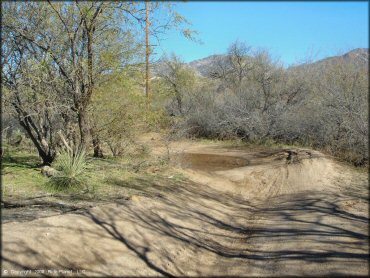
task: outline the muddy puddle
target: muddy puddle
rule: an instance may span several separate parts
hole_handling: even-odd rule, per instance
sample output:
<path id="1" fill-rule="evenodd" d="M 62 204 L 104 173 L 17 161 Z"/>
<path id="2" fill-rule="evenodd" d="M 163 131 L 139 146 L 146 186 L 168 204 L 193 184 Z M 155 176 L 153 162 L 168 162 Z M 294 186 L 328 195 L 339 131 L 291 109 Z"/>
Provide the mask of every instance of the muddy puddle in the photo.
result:
<path id="1" fill-rule="evenodd" d="M 177 163 L 180 167 L 188 169 L 193 169 L 203 171 L 219 171 L 242 167 L 249 165 L 249 161 L 247 159 L 240 157 L 225 155 L 216 154 L 196 153 L 184 153 L 176 157 Z"/>
<path id="2" fill-rule="evenodd" d="M 247 166 L 268 165 L 278 165 L 299 163 L 303 160 L 313 158 L 312 153 L 302 150 L 296 150 L 286 149 L 270 151 L 264 151 L 244 153 L 240 156 L 236 152 L 237 150 L 240 154 L 240 150 L 232 149 L 230 150 L 218 150 L 219 153 L 204 153 L 186 152 L 172 157 L 174 164 L 183 168 L 210 172 L 215 171 L 224 171 Z"/>

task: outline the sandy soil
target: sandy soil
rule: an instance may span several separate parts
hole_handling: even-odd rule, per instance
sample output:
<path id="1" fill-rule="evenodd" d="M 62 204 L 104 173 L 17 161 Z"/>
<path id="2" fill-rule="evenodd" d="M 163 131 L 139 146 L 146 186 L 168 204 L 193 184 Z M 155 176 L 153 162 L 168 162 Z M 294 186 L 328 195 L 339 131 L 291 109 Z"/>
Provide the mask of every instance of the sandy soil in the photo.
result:
<path id="1" fill-rule="evenodd" d="M 186 276 L 235 275 L 239 276 L 326 275 L 367 275 L 369 258 L 368 239 L 368 176 L 315 151 L 302 149 L 250 151 L 215 144 L 207 146 L 189 142 L 177 142 L 170 145 L 173 166 L 189 178 L 187 182 L 173 182 L 169 176 L 167 184 L 154 184 L 149 188 L 157 193 L 155 198 L 138 197 L 92 208 L 83 212 L 69 213 L 21 223 L 17 222 L 5 223 L 2 227 L 3 274 L 22 275 L 35 275 L 38 269 L 47 275 L 128 276 Z M 161 154 L 168 149 L 155 138 L 155 152 Z"/>

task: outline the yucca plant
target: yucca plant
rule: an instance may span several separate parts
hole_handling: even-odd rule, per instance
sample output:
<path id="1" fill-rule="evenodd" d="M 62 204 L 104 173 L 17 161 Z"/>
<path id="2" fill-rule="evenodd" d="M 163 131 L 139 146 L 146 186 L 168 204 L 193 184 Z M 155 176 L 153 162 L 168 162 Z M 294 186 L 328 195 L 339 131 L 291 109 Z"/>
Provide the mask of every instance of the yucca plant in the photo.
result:
<path id="1" fill-rule="evenodd" d="M 64 149 L 57 158 L 55 162 L 55 167 L 57 172 L 50 180 L 51 184 L 60 189 L 66 189 L 72 187 L 77 187 L 83 185 L 84 181 L 85 171 L 87 167 L 86 153 L 83 148 L 77 148 L 73 151 L 72 149 Z"/>

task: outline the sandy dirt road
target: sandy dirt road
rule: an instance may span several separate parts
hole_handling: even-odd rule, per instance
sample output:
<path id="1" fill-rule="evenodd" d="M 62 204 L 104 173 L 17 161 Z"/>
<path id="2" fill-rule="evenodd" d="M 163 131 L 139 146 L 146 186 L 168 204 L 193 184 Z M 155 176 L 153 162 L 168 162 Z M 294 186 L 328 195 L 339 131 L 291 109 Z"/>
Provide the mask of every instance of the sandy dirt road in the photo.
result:
<path id="1" fill-rule="evenodd" d="M 239 276 L 326 275 L 367 275 L 369 259 L 368 238 L 368 199 L 367 176 L 315 151 L 299 149 L 264 151 L 253 152 L 214 145 L 181 144 L 172 146 L 174 165 L 190 179 L 186 181 L 173 181 L 169 176 L 167 184 L 151 184 L 148 188 L 152 191 L 154 198 L 139 197 L 92 208 L 84 212 L 48 217 L 24 223 L 11 222 L 2 225 L 2 274 L 22 275 L 24 270 L 44 270 L 46 275 L 129 276 L 186 276 L 235 275 Z"/>

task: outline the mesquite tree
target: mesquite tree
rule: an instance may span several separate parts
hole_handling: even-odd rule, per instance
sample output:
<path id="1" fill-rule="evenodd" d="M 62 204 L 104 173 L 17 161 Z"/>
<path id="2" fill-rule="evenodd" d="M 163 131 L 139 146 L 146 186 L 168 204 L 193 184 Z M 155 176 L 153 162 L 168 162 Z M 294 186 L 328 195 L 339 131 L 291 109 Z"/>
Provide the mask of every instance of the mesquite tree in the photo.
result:
<path id="1" fill-rule="evenodd" d="M 64 79 L 60 78 L 59 68 L 53 62 L 53 58 L 46 54 L 43 50 L 24 40 L 22 36 L 9 26 L 16 26 L 17 20 L 15 14 L 22 16 L 26 13 L 26 9 L 7 3 L 3 8 L 7 11 L 4 15 L 3 19 L 2 46 L 2 81 L 4 106 L 9 110 L 8 108 L 12 108 L 12 112 L 36 147 L 44 165 L 50 165 L 55 158 L 57 149 L 60 140 L 56 134 L 60 129 L 66 134 L 70 135 L 70 131 L 69 127 L 74 113 L 71 109 L 72 103 L 68 97 L 64 97 L 64 93 L 70 91 L 69 84 Z M 37 19 L 33 17 L 34 23 L 37 24 Z M 43 10 L 39 11 L 43 16 Z M 31 12 L 36 10 L 30 9 Z M 27 30 L 22 31 L 24 34 Z"/>
<path id="2" fill-rule="evenodd" d="M 126 3 L 120 4 L 101 2 L 54 2 L 44 3 L 31 2 L 27 3 L 4 3 L 3 8 L 4 13 L 3 24 L 4 29 L 3 38 L 4 43 L 3 50 L 9 54 L 2 60 L 3 64 L 2 73 L 9 78 L 4 79 L 3 85 L 9 89 L 9 94 L 13 96 L 19 105 L 20 100 L 18 96 L 20 80 L 30 79 L 29 82 L 22 82 L 23 86 L 37 94 L 44 94 L 47 88 L 40 86 L 47 84 L 53 88 L 48 90 L 48 96 L 57 95 L 61 100 L 60 105 L 67 100 L 71 112 L 66 113 L 67 117 L 71 118 L 71 114 L 75 113 L 79 128 L 80 144 L 86 146 L 90 130 L 89 115 L 87 110 L 95 87 L 104 73 L 112 71 L 121 66 L 122 54 L 119 47 L 124 43 L 121 34 L 129 29 L 121 24 L 125 19 L 125 14 L 135 13 L 134 4 Z M 44 65 L 42 74 L 46 77 L 38 83 L 30 75 L 26 76 L 29 71 L 25 70 L 32 59 Z M 20 105 L 14 106 L 14 102 L 12 102 L 16 112 L 20 117 L 20 121 L 31 122 L 32 129 L 39 130 L 33 123 L 33 114 L 20 109 Z M 97 136 L 93 136 L 95 154 L 99 155 L 99 141 Z M 51 154 L 46 163 L 50 163 L 55 155 Z M 30 136 L 29 128 L 20 122 Z M 47 81 L 48 79 L 59 80 L 53 83 Z M 54 110 L 53 114 L 58 114 L 59 110 Z M 39 141 L 48 141 L 40 137 Z M 32 107 L 32 103 L 28 103 L 28 107 Z M 40 144 L 35 144 L 38 149 Z"/>
<path id="3" fill-rule="evenodd" d="M 31 138 L 42 157 L 44 152 L 49 153 L 49 150 L 41 150 L 41 145 L 47 149 L 55 143 L 55 123 L 65 123 L 69 128 L 61 128 L 65 135 L 73 134 L 76 139 L 76 133 L 67 131 L 78 125 L 78 135 L 81 146 L 87 147 L 91 136 L 95 156 L 102 156 L 102 150 L 100 144 L 99 132 L 95 131 L 91 120 L 89 108 L 95 88 L 125 67 L 127 45 L 132 48 L 137 49 L 138 42 L 141 38 L 136 34 L 143 30 L 140 23 L 145 22 L 145 9 L 141 3 L 135 2 L 104 2 L 100 1 L 82 2 L 6 2 L 2 4 L 3 12 L 3 42 L 2 51 L 8 53 L 6 57 L 2 57 L 2 72 L 5 77 L 1 83 L 7 90 L 9 101 L 21 124 Z M 153 3 L 151 8 L 153 20 L 151 35 L 159 35 L 165 31 L 171 26 L 176 26 L 185 20 L 175 12 L 167 13 L 171 20 L 163 24 L 157 24 L 156 18 L 161 7 L 167 7 L 171 12 L 171 5 L 166 3 Z M 27 92 L 32 92 L 35 98 L 39 98 L 43 95 L 55 101 L 57 105 L 50 105 L 50 100 L 46 102 L 38 101 L 47 107 L 48 116 L 44 115 L 39 127 L 35 122 L 44 110 L 33 105 L 33 100 Z M 53 147 L 48 158 L 42 160 L 49 165 L 55 157 L 55 147 Z M 136 41 L 126 41 L 127 35 L 133 33 Z M 47 136 L 41 136 L 41 132 L 47 122 Z M 191 35 L 190 30 L 182 30 L 186 37 Z M 63 121 L 55 119 L 63 116 Z M 50 122 L 47 118 L 56 118 Z M 36 71 L 33 77 L 32 71 Z"/>

